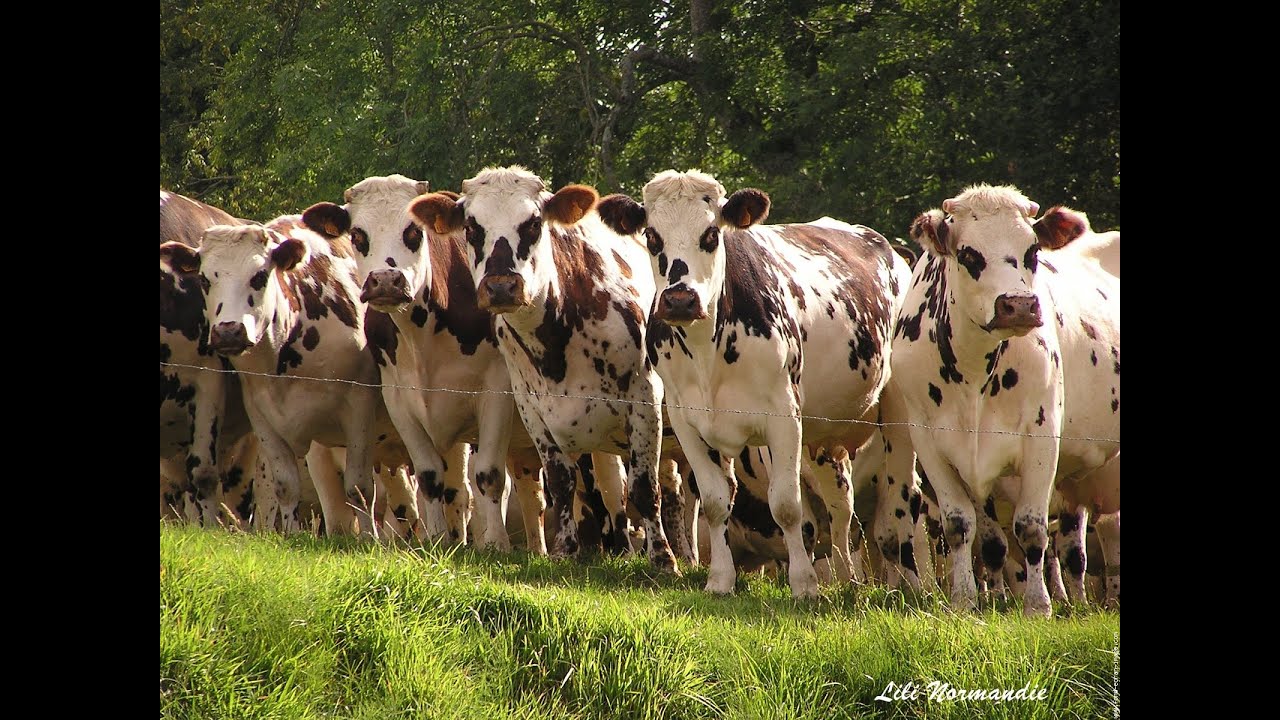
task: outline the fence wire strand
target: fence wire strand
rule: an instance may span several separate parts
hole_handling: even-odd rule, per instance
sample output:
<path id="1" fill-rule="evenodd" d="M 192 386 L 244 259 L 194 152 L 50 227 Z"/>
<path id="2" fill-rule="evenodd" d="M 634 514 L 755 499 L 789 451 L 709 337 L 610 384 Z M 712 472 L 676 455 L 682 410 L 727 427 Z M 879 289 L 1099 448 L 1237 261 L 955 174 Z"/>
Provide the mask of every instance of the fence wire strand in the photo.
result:
<path id="1" fill-rule="evenodd" d="M 467 390 L 452 388 L 427 388 L 389 383 L 367 383 L 339 378 L 324 378 L 301 375 L 284 375 L 232 369 L 210 368 L 204 366 L 161 361 L 160 366 L 236 375 L 246 375 L 270 378 L 301 380 L 375 388 L 387 387 L 427 393 L 446 393 L 462 395 L 498 395 L 543 397 L 645 405 L 664 405 L 687 411 L 794 418 L 804 420 L 868 425 L 876 427 L 892 426 L 904 426 L 950 432 L 977 434 L 1010 435 L 1024 437 L 1111 443 L 1119 445 L 1120 441 L 1115 439 L 1080 436 L 1023 433 L 1014 431 L 953 428 L 910 422 L 876 422 L 853 418 L 832 418 L 814 415 L 777 413 L 761 410 L 745 410 L 729 408 L 715 408 L 688 406 L 666 401 L 659 403 L 621 398 L 587 395 L 527 392 L 519 393 L 513 390 Z"/>

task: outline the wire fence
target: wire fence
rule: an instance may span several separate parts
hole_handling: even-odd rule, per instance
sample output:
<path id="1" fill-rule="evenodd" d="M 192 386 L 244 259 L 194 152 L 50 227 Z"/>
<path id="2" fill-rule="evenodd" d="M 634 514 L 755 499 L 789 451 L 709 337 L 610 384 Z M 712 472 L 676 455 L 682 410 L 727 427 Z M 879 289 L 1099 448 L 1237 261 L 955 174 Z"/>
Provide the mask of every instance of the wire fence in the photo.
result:
<path id="1" fill-rule="evenodd" d="M 231 369 L 209 368 L 204 366 L 161 361 L 160 366 L 236 375 L 245 375 L 278 379 L 300 380 L 374 388 L 386 387 L 409 390 L 425 393 L 445 393 L 463 395 L 500 395 L 585 400 L 614 403 L 656 406 L 661 404 L 687 411 L 790 418 L 837 423 L 863 424 L 876 427 L 893 426 L 904 426 L 956 433 L 1006 435 L 1035 438 L 1056 438 L 1063 440 L 1098 442 L 1121 444 L 1118 439 L 1063 435 L 1026 433 L 1002 430 L 984 430 L 964 428 L 951 428 L 911 422 L 879 422 L 863 420 L 859 418 L 833 418 L 815 415 L 778 413 L 761 410 L 750 410 L 688 406 L 666 401 L 659 403 L 614 397 L 574 394 L 541 393 L 491 389 L 469 390 L 450 388 L 428 388 L 390 383 L 367 383 L 341 378 L 325 378 L 302 375 L 284 375 Z"/>

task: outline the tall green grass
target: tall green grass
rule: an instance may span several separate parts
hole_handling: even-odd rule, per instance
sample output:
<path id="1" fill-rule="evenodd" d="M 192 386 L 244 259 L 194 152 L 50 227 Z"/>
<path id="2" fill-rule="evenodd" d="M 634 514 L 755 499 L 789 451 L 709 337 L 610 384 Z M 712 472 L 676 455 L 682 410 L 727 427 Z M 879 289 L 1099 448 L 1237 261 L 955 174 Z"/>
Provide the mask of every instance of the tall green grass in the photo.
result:
<path id="1" fill-rule="evenodd" d="M 966 615 L 952 614 L 938 597 L 909 597 L 883 588 L 827 588 L 816 602 L 793 601 L 783 578 L 744 577 L 732 598 L 704 594 L 705 570 L 691 569 L 682 579 L 655 573 L 643 558 L 598 558 L 586 563 L 440 547 L 397 550 L 349 539 L 244 535 L 162 524 L 160 532 L 160 706 L 162 718 L 785 718 L 926 717 L 1057 718 L 1110 716 L 1113 707 L 1112 670 L 1119 616 L 1092 610 L 1062 609 L 1053 620 L 1024 620 L 1015 601 Z M 1018 689 L 1029 683 L 1049 692 L 1043 702 L 931 701 L 923 690 L 916 699 L 885 703 L 873 699 L 890 683 L 943 681 L 959 689 Z"/>

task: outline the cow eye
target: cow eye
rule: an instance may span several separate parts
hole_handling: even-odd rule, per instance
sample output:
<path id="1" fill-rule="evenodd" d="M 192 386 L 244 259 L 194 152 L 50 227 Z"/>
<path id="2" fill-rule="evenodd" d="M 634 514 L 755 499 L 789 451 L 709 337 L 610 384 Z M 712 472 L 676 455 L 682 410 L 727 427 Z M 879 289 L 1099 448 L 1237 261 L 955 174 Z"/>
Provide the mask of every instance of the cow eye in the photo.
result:
<path id="1" fill-rule="evenodd" d="M 700 239 L 699 248 L 705 252 L 713 252 L 718 248 L 720 237 L 720 230 L 715 226 L 711 226 L 705 231 Z"/>
<path id="2" fill-rule="evenodd" d="M 662 238 L 658 232 L 651 227 L 646 227 L 644 230 L 647 248 L 651 255 L 656 256 L 662 252 L 664 248 L 664 243 Z"/>
<path id="3" fill-rule="evenodd" d="M 368 255 L 369 251 L 369 239 L 367 234 L 363 229 L 357 228 L 351 228 L 350 235 L 353 246 L 363 255 Z"/>

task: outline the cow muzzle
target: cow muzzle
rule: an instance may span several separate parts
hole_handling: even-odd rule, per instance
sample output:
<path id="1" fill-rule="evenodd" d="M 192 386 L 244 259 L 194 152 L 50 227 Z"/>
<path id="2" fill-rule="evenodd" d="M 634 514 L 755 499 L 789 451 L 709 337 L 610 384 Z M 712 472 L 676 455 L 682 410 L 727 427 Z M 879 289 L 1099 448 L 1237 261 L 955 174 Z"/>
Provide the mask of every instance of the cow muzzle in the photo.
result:
<path id="1" fill-rule="evenodd" d="M 989 332 L 996 330 L 1010 330 L 1014 336 L 1024 336 L 1034 329 L 1043 325 L 1038 297 L 1033 294 L 1005 294 L 996 298 L 994 305 L 994 318 L 983 328 Z"/>
<path id="2" fill-rule="evenodd" d="M 234 356 L 242 354 L 254 345 L 249 339 L 245 326 L 239 322 L 222 322 L 213 326 L 210 335 L 210 348 L 217 353 L 228 356 Z"/>
<path id="3" fill-rule="evenodd" d="M 408 287 L 407 279 L 403 272 L 393 269 L 384 269 L 370 273 L 366 279 L 359 299 L 373 306 L 377 309 L 387 311 L 396 310 L 413 300 Z"/>
<path id="4" fill-rule="evenodd" d="M 477 301 L 480 308 L 495 314 L 501 314 L 519 309 L 530 304 L 526 291 L 523 278 L 519 274 L 486 275 L 481 281 L 477 294 Z"/>
<path id="5" fill-rule="evenodd" d="M 670 325 L 686 326 L 698 320 L 706 318 L 706 314 L 701 305 L 699 297 L 696 291 L 685 287 L 666 288 L 660 295 L 654 316 Z"/>

